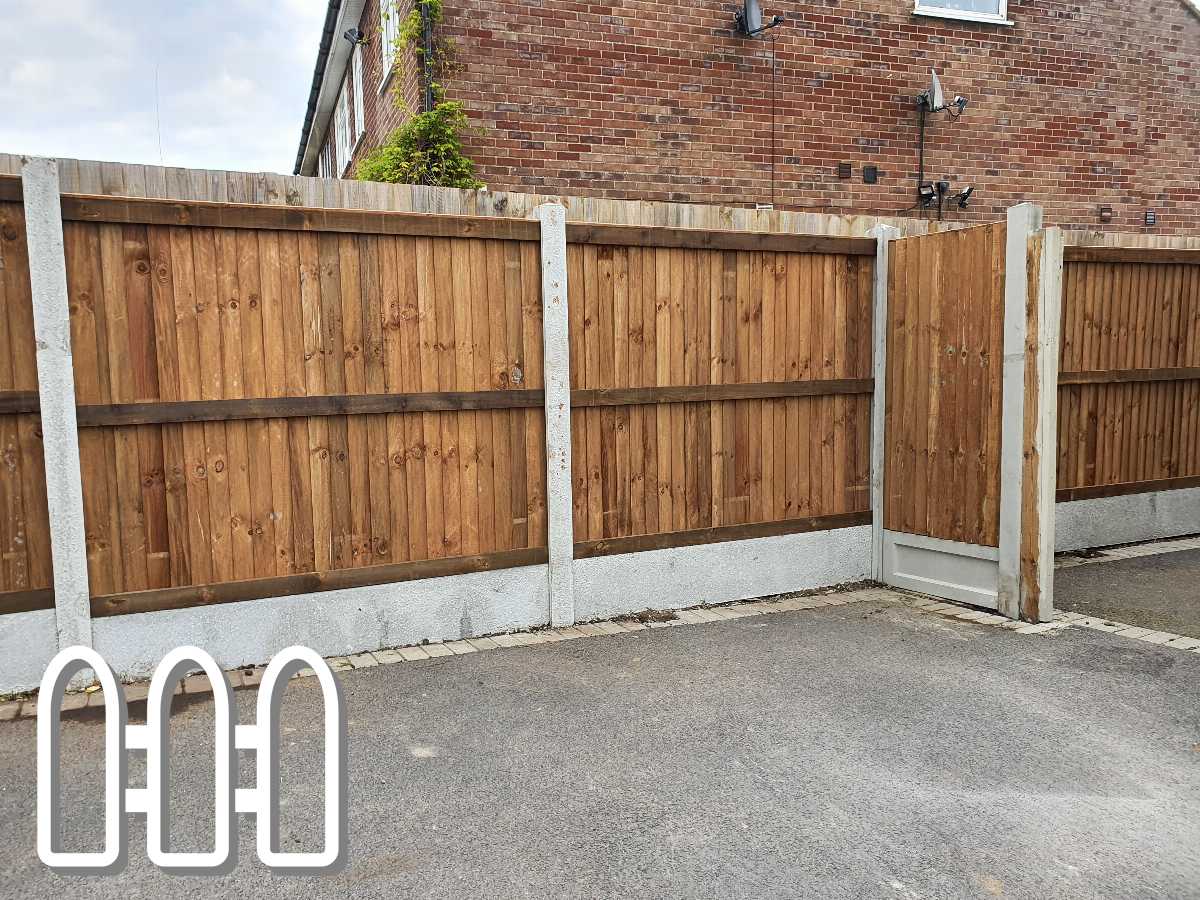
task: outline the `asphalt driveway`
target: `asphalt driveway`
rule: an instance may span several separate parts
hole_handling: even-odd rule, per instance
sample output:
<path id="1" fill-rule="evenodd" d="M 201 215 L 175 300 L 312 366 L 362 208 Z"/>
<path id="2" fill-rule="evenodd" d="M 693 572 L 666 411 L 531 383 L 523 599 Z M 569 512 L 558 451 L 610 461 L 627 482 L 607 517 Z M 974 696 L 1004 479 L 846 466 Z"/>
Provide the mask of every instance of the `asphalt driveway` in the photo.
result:
<path id="1" fill-rule="evenodd" d="M 1186 550 L 1133 558 L 1086 564 L 1058 570 L 1055 576 L 1055 604 L 1058 609 L 1111 620 L 1157 631 L 1163 631 L 1200 639 L 1200 550 Z"/>
<path id="2" fill-rule="evenodd" d="M 134 823 L 130 866 L 120 877 L 80 881 L 51 874 L 35 858 L 34 724 L 26 720 L 1 727 L 0 897 L 153 898 L 191 893 L 207 897 L 790 897 L 905 898 L 1008 897 L 1196 897 L 1200 888 L 1200 656 L 1081 629 L 1031 636 L 934 616 L 880 601 L 382 667 L 343 675 L 349 722 L 352 850 L 348 867 L 340 875 L 304 880 L 271 874 L 254 857 L 252 823 L 242 823 L 242 862 L 233 874 L 213 879 L 167 877 L 145 862 L 142 823 Z M 285 701 L 284 843 L 314 847 L 319 827 L 318 693 L 308 680 L 292 683 Z M 183 782 L 173 792 L 181 831 L 211 822 L 211 804 L 202 801 L 211 731 L 210 705 L 202 700 L 182 707 L 173 722 L 173 754 Z M 72 834 L 85 836 L 97 826 L 102 728 L 94 718 L 74 718 L 65 726 L 64 775 Z M 243 722 L 250 720 L 254 693 L 238 693 Z"/>

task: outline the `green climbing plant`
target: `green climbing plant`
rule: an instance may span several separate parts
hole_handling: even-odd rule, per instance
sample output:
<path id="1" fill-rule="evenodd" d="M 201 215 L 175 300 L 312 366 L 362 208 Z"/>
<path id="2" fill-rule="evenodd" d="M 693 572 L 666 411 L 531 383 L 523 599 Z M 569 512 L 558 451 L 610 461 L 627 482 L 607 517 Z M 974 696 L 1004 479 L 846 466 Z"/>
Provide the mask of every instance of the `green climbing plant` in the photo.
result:
<path id="1" fill-rule="evenodd" d="M 443 19 L 443 0 L 417 0 L 398 23 L 395 41 L 396 57 L 412 54 L 433 97 L 432 108 L 417 113 L 412 110 L 398 90 L 394 91 L 395 102 L 407 115 L 406 123 L 393 132 L 385 143 L 368 154 L 358 166 L 355 174 L 359 180 L 477 189 L 485 186 L 476 176 L 475 163 L 463 152 L 463 137 L 473 130 L 463 103 L 447 99 L 443 80 L 457 70 L 455 47 L 451 39 L 437 38 L 433 42 L 431 59 L 422 40 L 425 15 L 435 28 Z M 399 15 L 393 5 L 386 15 Z"/>
<path id="2" fill-rule="evenodd" d="M 356 173 L 358 180 L 475 189 L 485 186 L 476 176 L 475 163 L 463 153 L 462 136 L 471 128 L 462 102 L 442 100 L 432 109 L 412 116 L 379 147 L 369 153 L 358 166 Z"/>

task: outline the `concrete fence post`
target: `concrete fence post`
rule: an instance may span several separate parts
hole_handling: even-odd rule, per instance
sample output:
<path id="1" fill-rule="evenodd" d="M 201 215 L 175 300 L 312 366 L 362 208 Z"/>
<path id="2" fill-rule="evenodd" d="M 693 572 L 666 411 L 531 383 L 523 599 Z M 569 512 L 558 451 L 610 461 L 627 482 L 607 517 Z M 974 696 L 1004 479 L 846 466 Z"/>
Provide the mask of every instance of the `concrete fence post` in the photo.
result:
<path id="1" fill-rule="evenodd" d="M 883 581 L 884 483 L 888 297 L 890 243 L 902 235 L 894 226 L 880 225 L 869 231 L 877 242 L 873 298 L 873 369 L 874 384 L 872 407 L 870 500 L 872 513 L 872 578 L 877 581 Z"/>
<path id="2" fill-rule="evenodd" d="M 573 493 L 571 451 L 571 393 L 568 318 L 568 294 L 566 252 L 566 210 L 562 205 L 551 203 L 538 206 L 533 215 L 541 222 L 541 257 L 547 471 L 546 496 L 548 533 L 550 621 L 553 626 L 570 626 L 575 622 L 574 575 Z"/>
<path id="3" fill-rule="evenodd" d="M 1022 502 L 1025 494 L 1024 473 L 1024 429 L 1026 394 L 1026 343 L 1028 338 L 1029 238 L 1042 227 L 1043 211 L 1039 205 L 1023 202 L 1008 210 L 1007 219 L 1003 337 L 998 583 L 998 605 L 1000 614 L 1014 620 L 1021 619 Z"/>
<path id="4" fill-rule="evenodd" d="M 75 391 L 72 359 L 71 330 L 57 161 L 51 159 L 25 158 L 21 169 L 30 273 L 44 457 L 58 643 L 60 650 L 73 646 L 92 647 L 92 630 Z"/>

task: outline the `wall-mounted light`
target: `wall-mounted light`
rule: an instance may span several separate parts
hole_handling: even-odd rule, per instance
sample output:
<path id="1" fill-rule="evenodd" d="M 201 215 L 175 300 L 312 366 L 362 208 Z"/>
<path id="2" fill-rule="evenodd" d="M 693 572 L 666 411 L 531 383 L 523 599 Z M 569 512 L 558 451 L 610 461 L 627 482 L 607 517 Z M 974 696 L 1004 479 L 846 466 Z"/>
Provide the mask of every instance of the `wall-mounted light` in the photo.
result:
<path id="1" fill-rule="evenodd" d="M 1113 207 L 1106 205 L 1099 207 L 1099 221 L 1102 223 L 1111 223 L 1113 220 Z"/>
<path id="2" fill-rule="evenodd" d="M 1145 213 L 1144 222 L 1146 227 L 1153 227 L 1157 225 L 1157 218 L 1156 211 L 1152 210 L 1146 210 Z"/>
<path id="3" fill-rule="evenodd" d="M 346 30 L 343 36 L 345 39 L 353 45 L 356 45 L 363 42 L 365 37 L 362 31 L 356 27 Z"/>

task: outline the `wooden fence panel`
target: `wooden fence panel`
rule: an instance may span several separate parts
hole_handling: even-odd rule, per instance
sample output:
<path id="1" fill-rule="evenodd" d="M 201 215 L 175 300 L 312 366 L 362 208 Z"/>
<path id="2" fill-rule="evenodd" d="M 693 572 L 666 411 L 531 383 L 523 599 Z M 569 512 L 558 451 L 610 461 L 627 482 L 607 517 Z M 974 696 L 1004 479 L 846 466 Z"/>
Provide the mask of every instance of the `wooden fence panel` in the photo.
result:
<path id="1" fill-rule="evenodd" d="M 31 290 L 23 208 L 18 203 L 0 203 L 0 612 L 12 612 L 48 605 L 52 578 L 43 452 L 37 404 L 37 378 Z"/>
<path id="2" fill-rule="evenodd" d="M 298 575 L 466 558 L 478 569 L 490 555 L 545 547 L 544 426 L 527 393 L 542 388 L 539 257 L 530 241 L 67 221 L 64 226 L 80 421 L 81 451 L 91 586 L 101 613 L 139 609 L 139 591 L 207 585 L 192 600 L 214 602 L 230 592 L 220 586 L 252 579 L 291 579 L 263 589 L 290 591 Z M 352 411 L 373 396 L 395 403 L 366 413 Z M 411 394 L 434 395 L 421 411 L 404 411 Z M 257 412 L 228 415 L 229 402 L 249 400 Z M 289 398 L 313 398 L 325 408 L 312 414 Z M 487 398 L 509 392 L 515 400 Z"/>
<path id="3" fill-rule="evenodd" d="M 664 240 L 668 246 L 568 245 L 572 384 L 577 398 L 573 421 L 574 519 L 580 555 L 659 546 L 695 539 L 775 533 L 812 527 L 860 522 L 868 511 L 873 255 L 689 248 Z M 580 404 L 578 397 L 593 392 L 600 397 L 625 398 L 625 403 L 594 407 Z"/>
<path id="4" fill-rule="evenodd" d="M 895 531 L 990 547 L 999 546 L 1000 448 L 1005 249 L 1006 226 L 1001 224 L 895 241 L 891 247 L 889 273 L 889 306 L 887 371 L 884 528 Z"/>
<path id="5" fill-rule="evenodd" d="M 1066 257 L 1061 332 L 1058 489 L 1063 500 L 1200 485 L 1200 250 L 1114 250 L 1069 250 Z"/>

